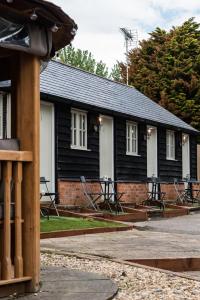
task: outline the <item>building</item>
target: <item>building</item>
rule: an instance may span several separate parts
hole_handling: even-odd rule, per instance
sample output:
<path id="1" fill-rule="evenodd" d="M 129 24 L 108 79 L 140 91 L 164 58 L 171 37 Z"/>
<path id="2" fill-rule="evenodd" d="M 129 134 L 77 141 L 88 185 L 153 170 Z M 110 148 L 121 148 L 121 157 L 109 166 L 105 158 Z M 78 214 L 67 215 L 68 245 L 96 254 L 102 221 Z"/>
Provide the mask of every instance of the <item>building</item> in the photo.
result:
<path id="1" fill-rule="evenodd" d="M 41 75 L 41 174 L 51 181 L 50 189 L 59 191 L 59 202 L 66 205 L 80 204 L 84 199 L 80 184 L 80 176 L 84 175 L 87 179 L 95 179 L 106 176 L 118 181 L 117 185 L 118 191 L 125 191 L 124 200 L 130 202 L 140 202 L 146 198 L 146 177 L 157 176 L 166 184 L 161 185 L 167 193 L 167 199 L 175 198 L 173 183 L 174 177 L 179 179 L 189 176 L 196 179 L 197 173 L 197 146 L 196 139 L 199 132 L 171 113 L 142 94 L 134 88 L 103 78 L 76 68 L 68 66 L 56 61 L 51 61 L 46 69 Z M 2 124 L 0 132 L 9 132 L 9 121 L 6 131 Z M 9 115 L 10 101 L 8 95 L 8 102 L 7 115 Z M 4 108 L 4 121 L 6 118 L 6 109 Z"/>

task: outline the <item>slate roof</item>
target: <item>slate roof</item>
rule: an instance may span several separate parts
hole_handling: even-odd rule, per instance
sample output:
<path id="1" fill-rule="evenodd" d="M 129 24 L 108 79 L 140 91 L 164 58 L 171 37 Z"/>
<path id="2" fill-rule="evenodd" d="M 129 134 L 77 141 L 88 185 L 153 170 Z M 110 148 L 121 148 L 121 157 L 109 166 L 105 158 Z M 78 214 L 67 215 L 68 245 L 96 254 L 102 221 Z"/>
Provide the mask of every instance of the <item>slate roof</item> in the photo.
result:
<path id="1" fill-rule="evenodd" d="M 41 75 L 41 84 L 40 91 L 45 94 L 59 97 L 64 99 L 73 100 L 74 102 L 88 104 L 97 107 L 121 113 L 130 116 L 152 121 L 157 123 L 164 124 L 198 133 L 198 131 L 144 95 L 134 88 L 111 80 L 106 79 L 74 67 L 69 66 L 56 61 L 51 61 Z M 8 86 L 8 82 L 2 82 L 0 86 L 4 87 Z"/>
<path id="2" fill-rule="evenodd" d="M 56 61 L 51 61 L 46 69 L 41 75 L 41 92 L 46 94 L 68 99 L 81 103 L 87 104 L 125 114 L 131 116 L 153 121 L 158 123 L 165 124 L 192 131 L 198 131 L 144 95 L 134 88 L 109 80 L 70 66 L 61 63 Z"/>

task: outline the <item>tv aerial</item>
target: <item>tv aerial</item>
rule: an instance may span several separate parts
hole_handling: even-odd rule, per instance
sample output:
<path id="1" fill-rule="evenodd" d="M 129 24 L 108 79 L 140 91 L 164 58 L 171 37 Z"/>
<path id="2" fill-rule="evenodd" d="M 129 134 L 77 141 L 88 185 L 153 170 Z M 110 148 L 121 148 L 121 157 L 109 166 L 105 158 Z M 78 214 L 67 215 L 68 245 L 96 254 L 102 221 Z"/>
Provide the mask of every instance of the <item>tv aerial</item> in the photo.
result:
<path id="1" fill-rule="evenodd" d="M 138 34 L 137 30 L 130 30 L 124 27 L 119 29 L 124 36 L 125 41 L 126 55 L 126 81 L 128 86 L 129 80 L 129 71 L 128 60 L 128 56 L 129 48 L 137 48 L 138 46 Z"/>

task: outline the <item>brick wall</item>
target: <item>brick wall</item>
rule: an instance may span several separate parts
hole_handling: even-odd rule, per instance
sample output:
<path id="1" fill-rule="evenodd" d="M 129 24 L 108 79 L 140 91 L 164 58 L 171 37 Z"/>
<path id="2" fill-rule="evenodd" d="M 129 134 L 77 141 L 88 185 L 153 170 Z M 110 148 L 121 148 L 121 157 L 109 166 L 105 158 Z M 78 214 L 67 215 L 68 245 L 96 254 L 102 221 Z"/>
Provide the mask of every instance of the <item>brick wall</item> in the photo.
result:
<path id="1" fill-rule="evenodd" d="M 59 199 L 59 203 L 65 205 L 86 205 L 86 207 L 88 202 L 84 194 L 83 189 L 80 182 L 75 181 L 59 180 L 58 181 L 58 187 Z M 100 188 L 99 183 L 93 183 L 87 183 L 87 188 L 93 192 L 99 192 L 100 190 Z"/>
<path id="2" fill-rule="evenodd" d="M 84 195 L 82 187 L 80 182 L 75 181 L 59 180 L 58 183 L 59 203 L 65 205 L 87 205 L 87 200 Z M 121 199 L 125 202 L 130 202 L 139 204 L 147 198 L 147 185 L 144 183 L 118 183 L 117 188 L 118 192 L 123 192 L 124 194 Z M 166 193 L 166 200 L 176 200 L 177 196 L 173 184 L 161 184 L 161 191 Z M 89 189 L 94 192 L 100 192 L 100 187 L 98 182 L 94 182 L 92 183 L 87 183 Z"/>
<path id="3" fill-rule="evenodd" d="M 118 192 L 122 192 L 126 193 L 122 196 L 121 200 L 122 200 L 125 202 L 140 203 L 145 200 L 146 200 L 147 196 L 147 188 L 145 183 L 119 183 L 118 182 L 117 187 Z"/>
<path id="4" fill-rule="evenodd" d="M 161 184 L 161 191 L 166 193 L 165 199 L 169 201 L 175 201 L 177 198 L 177 194 L 175 190 L 174 184 L 170 183 L 171 184 Z M 180 183 L 179 188 L 183 189 L 182 188 L 184 189 L 184 187 L 182 183 L 181 185 Z"/>

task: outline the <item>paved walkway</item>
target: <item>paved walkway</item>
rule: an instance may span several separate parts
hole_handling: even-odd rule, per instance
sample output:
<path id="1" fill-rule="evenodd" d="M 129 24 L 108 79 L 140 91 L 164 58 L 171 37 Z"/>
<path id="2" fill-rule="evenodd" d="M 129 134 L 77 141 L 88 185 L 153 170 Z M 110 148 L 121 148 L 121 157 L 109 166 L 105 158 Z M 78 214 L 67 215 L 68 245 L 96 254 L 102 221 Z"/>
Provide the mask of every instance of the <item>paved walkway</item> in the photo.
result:
<path id="1" fill-rule="evenodd" d="M 164 219 L 157 221 L 151 221 L 138 223 L 134 223 L 140 230 L 135 229 L 130 231 L 99 234 L 78 236 L 65 238 L 41 240 L 41 246 L 44 248 L 59 250 L 72 253 L 80 253 L 104 256 L 112 258 L 121 259 L 153 258 L 186 257 L 200 257 L 200 213 L 191 215 L 168 219 Z"/>
<path id="2" fill-rule="evenodd" d="M 101 275 L 92 273 L 88 273 L 75 270 L 70 270 L 63 268 L 48 267 L 42 270 L 41 275 L 42 284 L 41 291 L 38 293 L 18 298 L 24 300 L 39 300 L 37 299 L 46 300 L 95 300 L 105 300 L 112 299 L 115 294 L 116 294 L 118 289 L 117 285 L 110 280 Z M 10 297 L 6 299 L 11 299 Z"/>
<path id="3" fill-rule="evenodd" d="M 193 213 L 189 215 L 174 218 L 164 219 L 154 220 L 136 223 L 135 225 L 139 228 L 144 230 L 148 230 L 160 232 L 176 233 L 181 234 L 200 235 L 200 214 L 199 212 L 197 213 Z"/>

